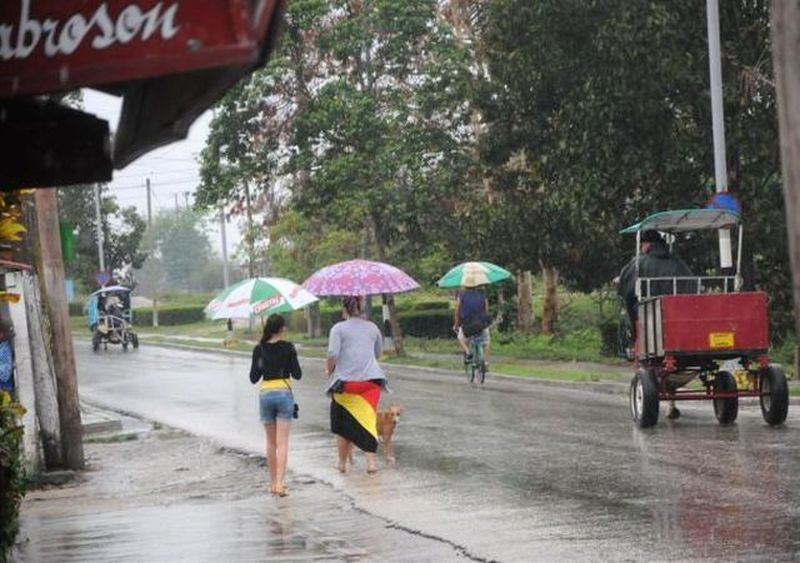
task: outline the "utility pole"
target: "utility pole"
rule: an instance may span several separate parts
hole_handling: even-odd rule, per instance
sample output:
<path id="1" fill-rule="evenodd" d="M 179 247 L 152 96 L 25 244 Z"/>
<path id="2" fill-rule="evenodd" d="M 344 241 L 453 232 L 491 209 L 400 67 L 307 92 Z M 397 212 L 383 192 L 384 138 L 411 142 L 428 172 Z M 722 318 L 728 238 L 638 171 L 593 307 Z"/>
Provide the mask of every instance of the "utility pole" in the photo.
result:
<path id="1" fill-rule="evenodd" d="M 727 169 L 722 88 L 720 37 L 718 0 L 706 0 L 710 81 L 712 112 L 712 120 L 716 193 L 728 191 Z M 720 266 L 723 274 L 730 271 L 733 267 L 730 229 L 719 229 Z"/>
<path id="2" fill-rule="evenodd" d="M 82 441 L 82 428 L 73 344 L 64 281 L 64 267 L 59 232 L 58 208 L 55 189 L 37 189 L 34 195 L 38 229 L 38 235 L 41 247 L 41 273 L 46 291 L 45 300 L 50 319 L 54 368 L 56 373 L 58 405 L 63 463 L 67 469 L 82 469 L 84 465 L 84 455 Z"/>
<path id="3" fill-rule="evenodd" d="M 795 334 L 800 336 L 800 52 L 797 47 L 800 42 L 800 7 L 796 0 L 773 0 L 771 8 L 771 23 L 773 66 L 775 74 L 782 168 L 788 235 L 788 242 L 793 281 L 793 287 L 795 311 Z M 799 369 L 798 360 L 800 348 L 795 348 L 795 367 Z"/>
<path id="4" fill-rule="evenodd" d="M 146 180 L 147 204 L 147 212 L 148 230 L 152 230 L 152 199 L 150 178 L 148 177 Z"/>
<path id="5" fill-rule="evenodd" d="M 97 241 L 99 258 L 99 269 L 102 273 L 105 271 L 104 248 L 103 241 L 104 237 L 101 210 L 101 185 L 97 183 L 95 193 L 96 222 Z"/>
<path id="6" fill-rule="evenodd" d="M 247 226 L 248 261 L 248 276 L 253 279 L 254 276 L 254 237 L 252 220 L 251 201 L 249 185 L 249 182 L 245 181 L 244 187 L 245 187 L 246 204 Z"/>
<path id="7" fill-rule="evenodd" d="M 147 216 L 149 237 L 152 237 L 152 191 L 150 177 L 146 178 L 147 202 Z M 152 326 L 157 328 L 159 323 L 158 318 L 158 282 L 155 280 L 153 290 L 153 305 Z M 153 277 L 157 278 L 157 274 Z"/>
<path id="8" fill-rule="evenodd" d="M 222 246 L 222 253 L 223 271 L 224 287 L 226 288 L 230 285 L 227 248 L 226 227 L 226 220 L 224 207 L 221 203 L 219 208 L 220 220 L 221 240 Z"/>

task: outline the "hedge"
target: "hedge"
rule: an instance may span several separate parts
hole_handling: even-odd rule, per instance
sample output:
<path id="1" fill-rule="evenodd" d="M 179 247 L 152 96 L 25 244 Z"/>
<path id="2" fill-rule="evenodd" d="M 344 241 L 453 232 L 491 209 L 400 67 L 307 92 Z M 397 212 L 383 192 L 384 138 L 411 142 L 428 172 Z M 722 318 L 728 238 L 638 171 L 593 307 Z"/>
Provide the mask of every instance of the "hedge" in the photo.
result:
<path id="1" fill-rule="evenodd" d="M 415 311 L 447 310 L 451 309 L 450 308 L 450 302 L 445 300 L 441 301 L 426 301 L 414 303 L 411 309 Z"/>
<path id="2" fill-rule="evenodd" d="M 448 310 L 412 311 L 399 313 L 400 324 L 404 335 L 428 338 L 443 338 L 452 337 L 453 314 Z M 322 333 L 326 335 L 335 322 L 341 319 L 341 311 L 321 311 L 321 323 Z M 304 333 L 306 329 L 306 319 L 301 311 L 297 311 L 289 316 L 288 322 L 289 328 L 293 331 Z M 372 320 L 382 329 L 382 319 L 378 310 L 378 316 L 373 315 Z"/>
<path id="3" fill-rule="evenodd" d="M 159 326 L 173 326 L 193 323 L 202 321 L 206 319 L 203 306 L 166 306 L 158 308 L 158 320 Z M 152 326 L 153 322 L 153 308 L 137 308 L 133 310 L 133 321 L 135 326 Z"/>

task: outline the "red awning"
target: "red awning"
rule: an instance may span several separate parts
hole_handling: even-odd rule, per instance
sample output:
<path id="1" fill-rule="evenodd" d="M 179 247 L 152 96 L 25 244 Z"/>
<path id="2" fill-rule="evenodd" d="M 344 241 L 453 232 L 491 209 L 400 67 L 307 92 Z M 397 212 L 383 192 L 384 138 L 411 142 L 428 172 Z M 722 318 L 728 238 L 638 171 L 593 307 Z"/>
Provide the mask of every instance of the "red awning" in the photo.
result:
<path id="1" fill-rule="evenodd" d="M 42 112 L 30 107 L 34 96 L 91 87 L 123 97 L 123 110 L 116 132 L 113 155 L 105 155 L 120 169 L 148 151 L 162 145 L 185 137 L 192 122 L 240 79 L 263 63 L 274 45 L 283 9 L 282 0 L 4 0 L 0 4 L 0 123 L 5 123 L 22 104 L 26 111 Z M 15 150 L 15 143 L 5 127 L 0 127 L 0 150 Z M 63 184 L 65 178 L 55 173 L 49 185 Z M 0 188 L 13 187 L 0 176 Z M 66 161 L 59 169 L 65 171 L 70 165 Z M 85 181 L 99 181 L 96 176 Z"/>

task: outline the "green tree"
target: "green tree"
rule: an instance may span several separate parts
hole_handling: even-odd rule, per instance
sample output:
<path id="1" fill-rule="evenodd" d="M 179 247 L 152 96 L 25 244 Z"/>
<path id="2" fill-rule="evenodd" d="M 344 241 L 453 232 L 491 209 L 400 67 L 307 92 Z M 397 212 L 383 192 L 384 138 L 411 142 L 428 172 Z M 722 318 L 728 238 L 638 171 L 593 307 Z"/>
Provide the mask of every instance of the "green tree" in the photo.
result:
<path id="1" fill-rule="evenodd" d="M 629 254 L 632 244 L 618 236 L 617 230 L 649 214 L 663 209 L 701 206 L 714 189 L 705 15 L 703 5 L 658 1 L 601 0 L 589 3 L 573 0 L 497 0 L 484 9 L 480 34 L 489 76 L 477 96 L 489 128 L 482 140 L 482 155 L 495 177 L 498 196 L 481 237 L 490 252 L 515 267 L 558 271 L 566 285 L 587 291 L 598 287 L 612 277 Z M 781 203 L 771 196 L 777 171 L 777 137 L 768 50 L 768 2 L 725 2 L 721 14 L 726 123 L 731 184 L 744 200 L 749 231 L 770 232 L 769 221 L 779 220 Z M 777 279 L 783 284 L 786 259 L 770 250 L 758 252 L 781 272 Z M 752 269 L 756 283 L 782 295 L 778 284 Z"/>
<path id="2" fill-rule="evenodd" d="M 152 257 L 153 262 L 149 267 L 163 272 L 163 281 L 159 280 L 161 286 L 165 285 L 173 289 L 183 289 L 187 291 L 194 291 L 200 289 L 198 280 L 203 278 L 206 267 L 211 258 L 211 247 L 207 236 L 202 228 L 202 218 L 198 213 L 190 209 L 160 211 L 153 224 L 152 243 L 153 252 Z"/>
<path id="3" fill-rule="evenodd" d="M 133 270 L 141 267 L 146 257 L 141 245 L 146 227 L 145 221 L 138 213 L 134 207 L 121 207 L 114 196 L 110 195 L 106 186 L 101 186 L 101 212 L 105 263 L 106 269 L 112 273 L 116 279 L 130 283 L 135 283 L 131 275 Z M 95 199 L 96 185 L 81 185 L 58 189 L 59 219 L 72 225 L 75 241 L 76 258 L 74 262 L 67 265 L 67 274 L 78 282 L 85 291 L 93 290 L 97 284 L 95 278 L 99 268 Z"/>

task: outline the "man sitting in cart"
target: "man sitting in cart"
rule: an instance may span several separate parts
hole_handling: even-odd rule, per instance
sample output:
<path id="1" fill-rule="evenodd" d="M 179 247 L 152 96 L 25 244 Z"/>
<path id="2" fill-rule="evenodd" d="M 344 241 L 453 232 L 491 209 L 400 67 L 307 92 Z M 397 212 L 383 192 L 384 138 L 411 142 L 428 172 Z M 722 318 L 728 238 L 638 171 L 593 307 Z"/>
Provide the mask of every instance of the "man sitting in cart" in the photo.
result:
<path id="1" fill-rule="evenodd" d="M 661 278 L 692 277 L 693 273 L 683 261 L 672 254 L 663 238 L 658 231 L 652 230 L 642 231 L 640 242 L 640 251 L 638 271 L 639 278 Z M 638 300 L 636 294 L 636 280 L 637 276 L 636 257 L 622 268 L 619 276 L 618 291 L 624 302 L 628 317 L 631 324 L 632 344 L 636 342 L 636 331 L 638 316 Z M 672 293 L 673 289 L 673 284 L 671 280 L 651 283 L 649 289 L 649 297 Z M 670 407 L 669 418 L 676 418 L 680 417 L 680 413 L 672 400 Z M 678 293 L 685 293 L 687 289 L 684 283 L 677 283 Z"/>
<path id="2" fill-rule="evenodd" d="M 692 277 L 693 273 L 682 260 L 672 255 L 665 241 L 657 231 L 649 230 L 642 233 L 640 241 L 640 252 L 638 274 L 639 278 L 659 278 Z M 635 330 L 635 323 L 638 317 L 637 311 L 638 305 L 636 293 L 636 257 L 620 270 L 618 292 L 623 299 L 630 319 Z M 660 285 L 658 281 L 650 285 L 650 297 L 654 296 L 672 293 L 673 282 L 664 280 Z M 679 294 L 681 289 L 684 284 L 679 284 Z"/>

